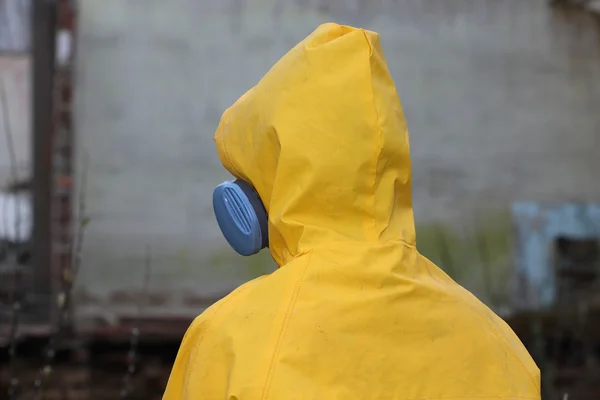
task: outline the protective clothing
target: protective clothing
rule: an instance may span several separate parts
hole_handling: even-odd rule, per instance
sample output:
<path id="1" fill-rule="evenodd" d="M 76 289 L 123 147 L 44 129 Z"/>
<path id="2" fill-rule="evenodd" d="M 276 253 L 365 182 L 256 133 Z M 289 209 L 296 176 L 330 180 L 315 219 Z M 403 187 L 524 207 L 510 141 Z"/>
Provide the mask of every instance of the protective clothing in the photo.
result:
<path id="1" fill-rule="evenodd" d="M 244 400 L 341 399 L 400 399 L 404 400 L 469 399 L 540 399 L 540 373 L 530 355 L 507 324 L 417 251 L 413 218 L 408 135 L 403 112 L 376 33 L 330 23 L 321 26 L 274 65 L 264 78 L 224 113 L 215 136 L 218 153 L 227 171 L 254 186 L 268 211 L 269 249 L 280 268 L 275 272 L 244 284 L 196 318 L 185 335 L 166 390 L 164 399 L 240 399 Z"/>

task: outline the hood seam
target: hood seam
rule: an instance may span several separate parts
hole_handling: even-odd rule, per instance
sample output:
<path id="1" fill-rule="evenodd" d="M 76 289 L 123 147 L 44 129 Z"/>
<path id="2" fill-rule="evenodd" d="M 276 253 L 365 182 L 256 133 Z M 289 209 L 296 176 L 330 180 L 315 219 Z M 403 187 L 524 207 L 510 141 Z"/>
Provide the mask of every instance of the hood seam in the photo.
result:
<path id="1" fill-rule="evenodd" d="M 369 50 L 368 65 L 370 73 L 369 82 L 372 97 L 370 102 L 373 108 L 376 122 L 376 127 L 375 131 L 377 136 L 377 147 L 374 152 L 374 167 L 373 178 L 371 187 L 372 209 L 372 228 L 373 238 L 375 242 L 379 242 L 379 236 L 377 229 L 376 196 L 377 175 L 380 158 L 383 145 L 383 138 L 379 115 L 375 101 L 375 93 L 372 78 L 372 68 L 371 64 L 372 52 L 372 48 L 367 34 L 364 29 L 360 29 L 364 37 Z"/>
<path id="2" fill-rule="evenodd" d="M 276 361 L 278 358 L 286 336 L 289 324 L 293 316 L 300 291 L 305 278 L 306 272 L 311 264 L 313 253 L 310 249 L 308 252 L 303 253 L 294 259 L 298 259 L 302 256 L 306 255 L 308 258 L 296 281 L 284 318 L 283 324 L 281 326 L 274 351 L 269 365 L 261 399 L 263 400 L 267 400 L 270 394 L 271 386 L 277 366 Z"/>

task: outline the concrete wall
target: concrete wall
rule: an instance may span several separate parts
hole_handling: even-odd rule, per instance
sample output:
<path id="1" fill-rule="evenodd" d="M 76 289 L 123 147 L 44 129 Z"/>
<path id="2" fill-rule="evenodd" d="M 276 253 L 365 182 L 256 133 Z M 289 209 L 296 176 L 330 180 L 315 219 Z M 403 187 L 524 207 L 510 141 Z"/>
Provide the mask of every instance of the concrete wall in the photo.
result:
<path id="1" fill-rule="evenodd" d="M 571 21 L 550 12 L 542 2 L 461 0 L 430 2 L 403 1 L 149 0 L 82 0 L 78 57 L 77 130 L 80 150 L 90 154 L 86 206 L 91 219 L 86 235 L 79 289 L 87 294 L 88 305 L 104 310 L 117 308 L 114 293 L 141 289 L 145 246 L 153 253 L 151 291 L 165 294 L 156 310 L 185 312 L 185 294 L 217 295 L 271 267 L 264 258 L 240 259 L 230 251 L 221 236 L 212 215 L 210 195 L 212 187 L 228 177 L 215 154 L 212 136 L 222 111 L 253 85 L 280 56 L 322 22 L 333 21 L 358 25 L 380 31 L 388 62 L 403 101 L 411 135 L 417 220 L 422 225 L 438 219 L 456 223 L 467 222 L 476 209 L 490 214 L 506 208 L 511 200 L 599 199 L 600 189 L 596 178 L 600 160 L 597 155 L 600 94 L 600 59 L 591 57 L 590 46 L 596 46 L 598 33 L 588 20 Z"/>
<path id="2" fill-rule="evenodd" d="M 30 43 L 30 25 L 31 0 L 0 0 L 0 52 L 22 53 L 28 51 Z"/>
<path id="3" fill-rule="evenodd" d="M 12 174 L 11 170 L 12 164 L 11 157 L 15 156 L 18 179 L 23 179 L 29 176 L 30 170 L 31 150 L 30 119 L 31 115 L 30 98 L 30 72 L 29 57 L 24 55 L 4 55 L 0 54 L 0 187 L 12 181 Z M 14 154 L 10 154 L 8 141 L 9 135 L 13 143 Z"/>
<path id="4" fill-rule="evenodd" d="M 30 85 L 30 61 L 28 53 L 30 45 L 30 20 L 31 0 L 0 0 L 0 188 L 14 181 L 13 168 L 16 168 L 17 180 L 28 179 L 31 171 L 31 135 L 30 130 L 31 122 Z"/>

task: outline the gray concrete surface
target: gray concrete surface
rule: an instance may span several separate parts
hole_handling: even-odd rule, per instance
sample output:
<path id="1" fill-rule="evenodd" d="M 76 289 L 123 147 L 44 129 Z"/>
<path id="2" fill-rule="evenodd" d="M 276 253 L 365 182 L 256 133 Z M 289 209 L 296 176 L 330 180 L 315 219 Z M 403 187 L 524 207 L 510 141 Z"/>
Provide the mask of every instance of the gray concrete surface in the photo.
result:
<path id="1" fill-rule="evenodd" d="M 30 106 L 29 85 L 30 81 L 29 64 L 29 59 L 26 53 L 29 46 L 29 20 L 27 16 L 30 5 L 29 0 L 0 0 L 0 189 L 13 181 L 13 166 L 17 171 L 17 179 L 27 179 L 30 172 Z"/>
<path id="2" fill-rule="evenodd" d="M 15 166 L 17 170 L 18 179 L 24 179 L 28 177 L 30 170 L 31 153 L 30 148 L 31 143 L 30 132 L 30 98 L 29 94 L 30 84 L 29 57 L 21 55 L 8 55 L 0 53 L 0 188 L 12 181 L 12 164 L 11 157 L 15 158 Z M 12 141 L 13 154 L 9 151 L 10 147 L 8 140 Z"/>
<path id="3" fill-rule="evenodd" d="M 490 214 L 505 209 L 513 199 L 542 200 L 599 200 L 598 167 L 600 80 L 599 30 L 590 17 L 551 12 L 544 1 L 431 0 L 277 1 L 205 0 L 82 0 L 78 57 L 77 124 L 79 150 L 90 154 L 86 203 L 91 222 L 86 232 L 79 291 L 87 293 L 88 304 L 111 314 L 110 292 L 139 290 L 144 273 L 143 254 L 147 244 L 153 255 L 151 288 L 169 296 L 156 310 L 185 312 L 183 293 L 219 294 L 271 267 L 262 259 L 249 261 L 235 257 L 222 239 L 212 215 L 210 198 L 212 187 L 228 177 L 215 154 L 212 136 L 222 111 L 253 85 L 279 57 L 322 22 L 332 21 L 357 25 L 378 31 L 405 110 L 411 136 L 416 217 L 420 224 L 440 220 L 461 225 L 477 210 Z"/>
<path id="4" fill-rule="evenodd" d="M 0 0 L 0 53 L 23 53 L 28 51 L 30 43 L 30 25 L 31 0 Z"/>

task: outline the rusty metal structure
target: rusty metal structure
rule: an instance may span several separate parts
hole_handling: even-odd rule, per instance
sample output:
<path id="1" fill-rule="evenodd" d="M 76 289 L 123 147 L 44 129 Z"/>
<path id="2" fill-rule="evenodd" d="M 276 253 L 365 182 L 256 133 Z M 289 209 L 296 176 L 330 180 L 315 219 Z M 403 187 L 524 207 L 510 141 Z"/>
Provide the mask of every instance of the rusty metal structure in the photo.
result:
<path id="1" fill-rule="evenodd" d="M 56 30 L 54 76 L 52 91 L 52 114 L 51 137 L 51 160 L 50 225 L 51 251 L 50 266 L 52 287 L 51 291 L 57 294 L 57 308 L 52 318 L 55 324 L 67 328 L 70 324 L 70 293 L 74 277 L 73 269 L 74 265 L 73 250 L 74 239 L 73 208 L 74 189 L 73 180 L 74 171 L 73 164 L 74 156 L 73 105 L 73 93 L 76 29 L 76 12 L 74 1 L 63 1 L 56 3 Z"/>
<path id="2" fill-rule="evenodd" d="M 28 8 L 31 13 L 31 40 L 27 47 L 21 44 L 24 49 L 28 48 L 31 60 L 32 112 L 32 167 L 31 190 L 33 197 L 34 226 L 31 245 L 33 258 L 31 264 L 23 271 L 15 272 L 11 298 L 13 303 L 18 304 L 18 326 L 15 332 L 9 333 L 11 329 L 6 322 L 0 325 L 0 342 L 13 340 L 17 337 L 48 336 L 63 317 L 69 314 L 67 303 L 63 312 L 57 305 L 70 284 L 69 271 L 72 265 L 72 200 L 73 148 L 72 103 L 74 48 L 76 21 L 76 11 L 72 1 L 34 1 Z"/>

